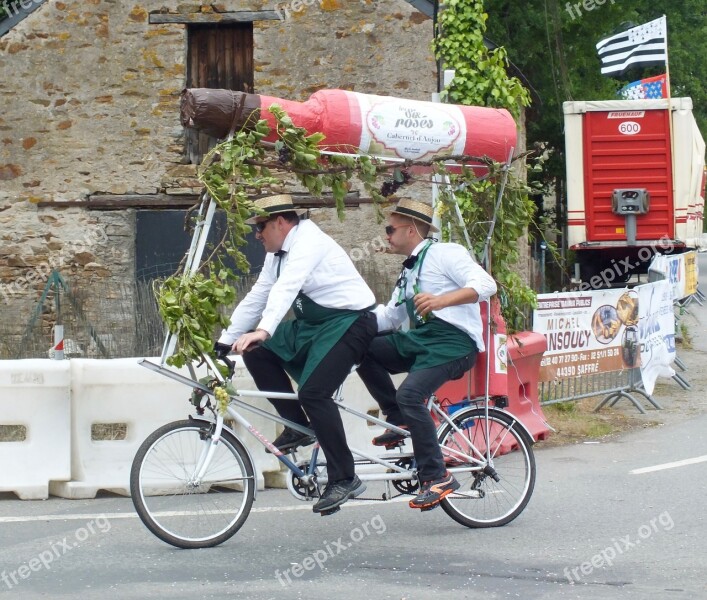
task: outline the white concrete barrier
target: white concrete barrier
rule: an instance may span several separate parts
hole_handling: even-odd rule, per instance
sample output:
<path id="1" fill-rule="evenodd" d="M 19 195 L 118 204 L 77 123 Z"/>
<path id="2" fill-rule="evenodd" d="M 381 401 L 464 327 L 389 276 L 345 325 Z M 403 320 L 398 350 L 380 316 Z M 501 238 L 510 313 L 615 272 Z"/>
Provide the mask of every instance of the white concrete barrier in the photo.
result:
<path id="1" fill-rule="evenodd" d="M 196 415 L 196 409 L 187 402 L 191 392 L 189 387 L 138 365 L 138 358 L 107 360 L 74 359 L 70 361 L 72 385 L 71 410 L 71 481 L 50 483 L 50 494 L 68 498 L 94 498 L 98 490 L 105 490 L 129 496 L 129 477 L 133 458 L 144 439 L 157 428 L 171 421 L 185 419 L 189 414 Z M 124 424 L 126 429 L 124 439 L 100 440 L 92 439 L 92 426 L 101 424 Z M 264 487 L 263 468 L 277 469 L 277 459 L 264 453 L 261 446 L 259 451 L 253 451 L 259 488 Z M 274 423 L 260 423 L 257 416 L 252 423 L 261 427 L 265 436 L 274 435 Z M 249 447 L 253 447 L 247 435 L 239 435 Z M 245 377 L 243 369 L 237 373 L 237 377 Z M 156 364 L 159 359 L 149 359 Z"/>
<path id="2" fill-rule="evenodd" d="M 241 426 L 231 422 L 230 425 L 239 439 L 246 445 L 252 457 L 258 479 L 258 489 L 263 489 L 267 484 L 270 472 L 279 472 L 281 463 L 274 455 L 265 452 L 265 447 L 249 432 Z M 273 441 L 282 428 L 272 420 L 259 416 L 252 412 L 242 409 L 238 411 L 246 418 L 254 428 L 269 440 Z M 240 356 L 231 356 L 230 359 L 236 359 L 236 369 L 231 382 L 236 389 L 248 389 L 253 390 L 257 389 Z M 252 405 L 265 410 L 271 413 L 275 413 L 275 409 L 267 399 L 242 398 L 242 400 Z"/>
<path id="3" fill-rule="evenodd" d="M 13 492 L 23 499 L 47 499 L 49 492 L 49 481 L 54 480 L 67 480 L 71 478 L 70 447 L 70 370 L 68 361 L 53 361 L 45 359 L 0 361 L 0 426 L 21 426 L 25 428 L 24 441 L 0 441 L 0 492 Z"/>
<path id="4" fill-rule="evenodd" d="M 187 402 L 192 390 L 187 386 L 140 366 L 137 358 L 107 360 L 74 359 L 65 361 L 38 360 L 0 361 L 0 425 L 20 425 L 26 428 L 26 440 L 13 442 L 0 442 L 0 491 L 13 491 L 21 498 L 47 498 L 49 493 L 66 498 L 93 498 L 100 489 L 129 496 L 129 478 L 132 462 L 139 447 L 149 434 L 166 423 L 196 415 L 196 409 Z M 254 461 L 258 486 L 284 486 L 287 470 L 247 431 L 235 425 L 235 432 L 249 450 Z M 380 426 L 373 426 L 353 415 L 342 413 L 349 445 L 372 453 L 380 451 L 369 442 L 385 430 Z M 344 391 L 345 403 L 364 413 L 378 408 L 355 372 L 346 381 Z M 270 420 L 242 410 L 247 420 L 271 442 L 283 428 Z M 257 389 L 239 357 L 233 383 L 236 389 Z M 111 424 L 122 434 L 113 440 L 94 435 L 93 428 L 108 430 Z M 272 406 L 265 399 L 243 398 L 249 403 L 273 412 Z M 297 458 L 307 458 L 307 449 Z M 186 369 L 180 373 L 188 376 Z"/>

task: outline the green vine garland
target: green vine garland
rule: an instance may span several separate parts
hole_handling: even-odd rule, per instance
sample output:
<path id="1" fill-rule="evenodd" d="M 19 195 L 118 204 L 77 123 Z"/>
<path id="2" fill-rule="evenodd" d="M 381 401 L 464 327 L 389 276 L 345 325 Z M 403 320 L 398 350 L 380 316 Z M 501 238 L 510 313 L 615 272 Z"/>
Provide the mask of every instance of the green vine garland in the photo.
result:
<path id="1" fill-rule="evenodd" d="M 433 44 L 433 49 L 438 58 L 442 60 L 446 69 L 454 69 L 455 73 L 454 78 L 449 88 L 442 95 L 452 102 L 459 104 L 505 108 L 518 118 L 522 106 L 530 106 L 530 94 L 518 78 L 508 76 L 507 71 L 508 61 L 505 47 L 487 48 L 484 38 L 488 16 L 484 11 L 484 0 L 446 0 L 438 18 L 438 35 Z"/>
<path id="2" fill-rule="evenodd" d="M 491 239 L 489 262 L 486 266 L 497 282 L 501 312 L 509 334 L 526 329 L 530 310 L 536 306 L 537 298 L 535 291 L 524 282 L 518 271 L 522 244 L 528 231 L 528 225 L 534 221 L 536 207 L 529 194 L 537 191 L 510 168 L 502 200 L 498 206 L 498 212 L 494 215 L 499 190 L 504 174 L 504 165 L 488 161 L 488 176 L 476 180 L 465 173 L 449 176 L 451 185 L 440 190 L 443 218 L 451 224 L 451 235 L 457 240 L 463 240 L 463 231 L 454 215 L 456 203 L 459 208 L 476 256 L 482 258 L 491 223 L 495 216 L 495 225 Z M 534 169 L 542 168 L 542 158 L 533 158 L 527 168 Z"/>
<path id="3" fill-rule="evenodd" d="M 380 171 L 387 171 L 390 167 L 366 156 L 322 155 L 318 146 L 325 136 L 320 133 L 307 134 L 305 129 L 294 125 L 290 117 L 276 104 L 269 109 L 276 119 L 278 140 L 272 149 L 261 142 L 271 132 L 266 120 L 260 120 L 251 128 L 245 127 L 229 139 L 218 144 L 206 155 L 198 172 L 198 177 L 217 206 L 225 212 L 227 224 L 226 232 L 194 274 L 180 271 L 154 287 L 160 313 L 170 332 L 177 335 L 177 347 L 174 354 L 167 359 L 168 364 L 179 367 L 201 358 L 202 353 L 214 357 L 213 338 L 218 328 L 227 327 L 230 321 L 218 308 L 234 304 L 236 297 L 235 283 L 240 273 L 249 272 L 249 264 L 243 251 L 250 228 L 245 222 L 255 209 L 251 199 L 262 195 L 282 193 L 287 185 L 279 175 L 294 174 L 299 184 L 319 198 L 326 189 L 330 190 L 340 219 L 344 217 L 344 200 L 351 187 L 351 180 L 355 175 L 376 202 L 385 200 L 375 186 Z M 235 270 L 228 265 L 229 257 L 235 266 Z"/>

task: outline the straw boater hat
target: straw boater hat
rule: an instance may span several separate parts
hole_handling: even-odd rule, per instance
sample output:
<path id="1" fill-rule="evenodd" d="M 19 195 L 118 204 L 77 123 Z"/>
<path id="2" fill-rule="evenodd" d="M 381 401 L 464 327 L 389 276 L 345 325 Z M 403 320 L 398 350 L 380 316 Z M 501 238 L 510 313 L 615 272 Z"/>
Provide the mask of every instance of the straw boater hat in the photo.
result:
<path id="1" fill-rule="evenodd" d="M 296 208 L 293 203 L 292 197 L 287 194 L 266 197 L 255 200 L 252 203 L 253 212 L 259 211 L 265 211 L 266 214 L 256 214 L 245 221 L 246 224 L 253 225 L 260 221 L 265 220 L 279 213 L 289 212 L 294 211 L 301 215 L 306 210 Z"/>
<path id="2" fill-rule="evenodd" d="M 432 224 L 434 212 L 432 206 L 419 201 L 408 199 L 400 199 L 391 213 L 411 218 L 421 222 L 430 227 L 429 231 L 432 233 L 439 232 L 439 229 Z"/>

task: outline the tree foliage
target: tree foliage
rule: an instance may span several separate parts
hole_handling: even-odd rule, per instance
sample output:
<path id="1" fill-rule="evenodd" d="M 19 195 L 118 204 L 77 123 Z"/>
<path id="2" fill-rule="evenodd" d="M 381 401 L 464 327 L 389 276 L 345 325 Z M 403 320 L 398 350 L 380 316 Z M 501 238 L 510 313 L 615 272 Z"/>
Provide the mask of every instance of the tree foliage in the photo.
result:
<path id="1" fill-rule="evenodd" d="M 548 182 L 557 177 L 564 178 L 564 141 L 562 103 L 569 100 L 601 100 L 618 99 L 617 91 L 627 83 L 664 72 L 664 68 L 633 69 L 619 78 L 602 76 L 595 44 L 602 39 L 629 27 L 645 23 L 663 15 L 667 15 L 670 77 L 673 97 L 688 96 L 693 99 L 695 117 L 702 131 L 707 133 L 707 94 L 705 65 L 707 61 L 707 6 L 703 0 L 624 0 L 586 3 L 593 9 L 587 11 L 581 1 L 545 0 L 541 2 L 517 2 L 513 0 L 486 0 L 486 9 L 489 13 L 487 36 L 493 42 L 506 47 L 510 61 L 521 71 L 535 91 L 535 100 L 527 113 L 528 142 L 546 142 L 551 152 L 551 159 L 543 176 Z"/>

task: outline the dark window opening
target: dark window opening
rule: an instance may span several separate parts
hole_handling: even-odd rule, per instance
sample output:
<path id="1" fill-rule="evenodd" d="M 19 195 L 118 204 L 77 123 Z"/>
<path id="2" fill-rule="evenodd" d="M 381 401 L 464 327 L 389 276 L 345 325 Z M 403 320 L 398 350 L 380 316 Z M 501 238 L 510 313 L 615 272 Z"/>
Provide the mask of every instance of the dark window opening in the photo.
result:
<path id="1" fill-rule="evenodd" d="M 188 250 L 191 242 L 191 234 L 184 227 L 187 210 L 140 210 L 136 216 L 136 280 L 146 280 L 167 277 L 176 271 Z M 247 243 L 243 250 L 251 266 L 251 273 L 258 273 L 264 262 L 265 253 L 262 245 L 252 233 L 247 236 Z M 226 218 L 222 211 L 217 211 L 208 238 L 207 248 L 202 259 L 206 258 L 215 243 L 222 238 L 226 230 Z M 228 265 L 235 269 L 235 264 Z"/>

